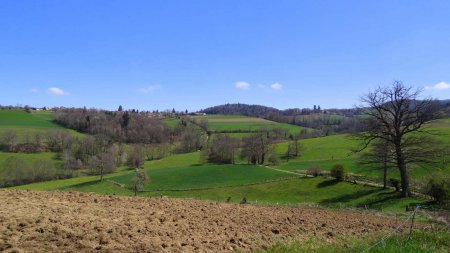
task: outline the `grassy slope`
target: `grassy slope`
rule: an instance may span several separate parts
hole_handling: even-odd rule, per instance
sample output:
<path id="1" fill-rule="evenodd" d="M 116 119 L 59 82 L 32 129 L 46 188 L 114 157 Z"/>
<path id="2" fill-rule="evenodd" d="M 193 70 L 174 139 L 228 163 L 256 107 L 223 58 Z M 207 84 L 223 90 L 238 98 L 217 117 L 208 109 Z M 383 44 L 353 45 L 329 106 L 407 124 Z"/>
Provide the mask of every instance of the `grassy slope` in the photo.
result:
<path id="1" fill-rule="evenodd" d="M 348 135 L 334 135 L 325 137 L 306 139 L 301 141 L 303 147 L 302 156 L 292 159 L 287 163 L 282 159 L 282 163 L 277 168 L 288 170 L 305 170 L 318 165 L 325 170 L 330 170 L 334 164 L 343 164 L 348 172 L 360 174 L 372 177 L 381 177 L 381 173 L 374 168 L 369 166 L 362 166 L 358 164 L 358 155 L 350 151 L 358 146 L 358 141 L 352 138 Z M 437 133 L 440 140 L 450 144 L 450 119 L 441 119 L 431 123 L 426 127 L 433 133 Z M 440 170 L 435 167 L 422 168 L 418 167 L 413 169 L 411 173 L 413 178 L 420 178 L 434 171 Z M 287 149 L 287 143 L 281 143 L 276 145 L 276 149 L 279 156 L 282 158 Z M 399 176 L 397 171 L 390 172 L 392 177 Z M 446 169 L 450 172 L 449 168 Z"/>
<path id="2" fill-rule="evenodd" d="M 67 129 L 53 122 L 52 111 L 38 111 L 29 113 L 19 110 L 0 110 L 0 135 L 7 130 L 12 130 L 18 135 L 19 143 L 27 134 L 32 138 L 34 133 L 39 133 L 43 134 L 52 130 L 61 130 L 66 131 L 75 136 L 82 136 L 82 134 L 73 130 Z M 0 170 L 3 162 L 9 157 L 16 157 L 25 161 L 28 165 L 32 165 L 33 161 L 41 159 L 53 161 L 56 166 L 61 162 L 57 158 L 57 153 L 47 152 L 32 154 L 1 152 L 0 152 Z"/>
<path id="3" fill-rule="evenodd" d="M 413 252 L 418 253 L 426 253 L 447 252 L 450 247 L 450 233 L 443 231 L 444 230 L 429 232 L 431 231 L 425 231 L 415 230 L 411 235 L 407 234 L 395 234 L 384 241 L 384 243 L 380 243 L 380 241 L 387 233 L 376 234 L 371 236 L 369 239 L 352 238 L 340 238 L 338 242 L 332 243 L 314 240 L 314 239 L 304 242 L 295 242 L 287 244 L 279 243 L 271 247 L 265 251 L 256 251 L 256 252 L 279 253 L 289 252 L 294 253 L 304 253 L 308 252 L 323 253 L 333 252 L 337 253 L 352 252 L 363 252 L 373 246 L 368 252 L 373 253 L 409 253 Z"/>
<path id="4" fill-rule="evenodd" d="M 240 115 L 209 115 L 205 116 L 198 116 L 193 118 L 198 119 L 204 119 L 208 120 L 208 130 L 219 132 L 224 131 L 229 132 L 250 131 L 254 131 L 260 129 L 266 129 L 281 128 L 289 131 L 290 133 L 295 134 L 299 132 L 303 128 L 298 126 L 271 121 L 259 118 L 242 116 Z"/>
<path id="5" fill-rule="evenodd" d="M 406 204 L 423 203 L 427 201 L 414 199 L 401 200 L 397 199 L 395 194 L 374 188 L 346 183 L 336 183 L 323 178 L 305 179 L 292 179 L 283 181 L 241 186 L 237 185 L 259 182 L 271 179 L 292 176 L 257 166 L 239 165 L 201 165 L 201 157 L 199 152 L 187 154 L 175 155 L 161 160 L 146 162 L 145 167 L 152 180 L 146 187 L 146 190 L 162 189 L 164 191 L 141 193 L 150 196 L 167 195 L 177 197 L 183 197 L 218 200 L 224 200 L 230 196 L 234 202 L 246 197 L 250 201 L 256 201 L 268 203 L 283 203 L 290 204 L 306 202 L 332 206 L 367 206 L 379 209 L 403 211 Z M 356 143 L 345 135 L 335 135 L 326 137 L 302 140 L 305 149 L 302 156 L 290 162 L 279 165 L 280 169 L 291 170 L 306 168 L 312 165 L 319 164 L 326 169 L 337 163 L 345 163 L 350 171 L 360 172 L 356 162 L 356 156 L 348 152 Z M 16 187 L 23 189 L 48 190 L 53 189 L 89 191 L 107 194 L 111 193 L 128 195 L 133 194 L 128 189 L 122 188 L 109 182 L 98 182 L 98 177 L 84 177 L 39 183 Z M 108 175 L 105 177 L 128 185 L 135 171 L 122 168 L 120 172 Z M 182 191 L 169 191 L 174 189 L 216 187 L 218 185 L 223 188 Z M 283 143 L 276 146 L 280 157 L 287 145 Z M 439 124 L 442 129 L 448 130 L 447 125 L 440 121 L 433 124 Z"/>
<path id="6" fill-rule="evenodd" d="M 146 190 L 162 189 L 163 191 L 144 192 L 139 194 L 149 196 L 157 196 L 164 195 L 176 197 L 205 199 L 225 201 L 229 196 L 233 202 L 238 202 L 244 197 L 253 202 L 277 204 L 288 204 L 311 203 L 332 206 L 350 207 L 367 205 L 376 209 L 404 211 L 405 205 L 417 203 L 422 203 L 426 201 L 416 199 L 400 200 L 389 191 L 385 191 L 375 188 L 345 183 L 337 183 L 324 178 L 292 179 L 267 183 L 263 183 L 262 181 L 284 177 L 291 177 L 291 174 L 274 171 L 263 167 L 244 165 L 197 165 L 201 155 L 197 152 L 188 154 L 176 155 L 157 161 L 146 162 L 145 167 L 151 179 L 150 183 L 146 186 Z M 99 176 L 92 176 L 37 183 L 16 187 L 20 189 L 43 190 L 61 190 L 95 192 L 103 194 L 133 195 L 131 191 L 108 182 L 98 182 Z M 106 178 L 128 185 L 135 171 L 123 168 L 118 172 L 107 175 Z M 173 190 L 187 188 L 196 188 L 217 187 L 221 188 L 181 191 L 170 191 Z M 240 186 L 237 185 L 256 183 L 261 182 L 257 184 Z"/>
<path id="7" fill-rule="evenodd" d="M 18 110 L 0 110 L 0 134 L 6 130 L 13 130 L 21 138 L 28 134 L 40 133 L 42 134 L 49 130 L 62 130 L 67 131 L 74 136 L 78 136 L 83 135 L 73 130 L 67 129 L 53 122 L 53 117 L 51 111 L 41 111 L 28 113 L 24 111 Z"/>
<path id="8" fill-rule="evenodd" d="M 214 187 L 233 186 L 258 182 L 290 176 L 287 174 L 262 167 L 250 165 L 208 165 L 185 167 L 168 168 L 148 169 L 147 173 L 153 182 L 146 185 L 144 190 L 164 190 L 187 189 L 193 189 Z M 122 184 L 131 185 L 131 181 L 135 174 L 133 173 L 128 174 L 116 177 L 112 177 L 111 179 Z"/>
<path id="9" fill-rule="evenodd" d="M 7 159 L 10 157 L 14 157 L 22 159 L 23 161 L 29 165 L 32 165 L 34 161 L 42 159 L 43 160 L 51 160 L 55 162 L 55 163 L 59 163 L 60 162 L 56 159 L 57 157 L 57 153 L 48 152 L 31 154 L 18 153 L 0 152 L 0 167 L 1 169 L 1 164 Z"/>

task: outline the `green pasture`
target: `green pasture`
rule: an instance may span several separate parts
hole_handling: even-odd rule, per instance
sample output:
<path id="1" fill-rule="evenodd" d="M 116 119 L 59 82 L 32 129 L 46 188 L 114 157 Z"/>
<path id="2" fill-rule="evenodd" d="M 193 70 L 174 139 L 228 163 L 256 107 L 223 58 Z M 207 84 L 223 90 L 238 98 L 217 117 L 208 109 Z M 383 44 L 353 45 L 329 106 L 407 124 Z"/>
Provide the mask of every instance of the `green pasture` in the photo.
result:
<path id="1" fill-rule="evenodd" d="M 0 110 L 0 127 L 27 127 L 50 128 L 58 128 L 63 129 L 63 127 L 57 124 L 52 122 L 51 112 L 46 111 L 44 112 L 40 112 L 28 113 L 24 111 L 18 110 Z"/>
<path id="2" fill-rule="evenodd" d="M 273 129 L 280 128 L 287 131 L 291 134 L 295 134 L 299 133 L 302 128 L 298 126 L 287 124 L 279 123 L 271 121 L 263 121 L 259 122 L 258 121 L 254 122 L 208 122 L 208 130 L 215 132 L 252 132 L 257 131 L 263 129 Z"/>
<path id="3" fill-rule="evenodd" d="M 51 111 L 35 111 L 28 113 L 24 111 L 18 110 L 0 110 L 0 134 L 7 130 L 11 130 L 16 133 L 20 140 L 26 137 L 33 138 L 33 135 L 37 133 L 43 135 L 49 131 L 58 130 L 63 130 L 68 132 L 74 136 L 81 136 L 82 134 L 70 129 L 65 128 L 53 122 L 53 116 Z"/>
<path id="4" fill-rule="evenodd" d="M 206 164 L 204 165 L 185 167 L 147 169 L 147 173 L 152 181 L 143 188 L 147 191 L 160 190 L 194 189 L 203 188 L 233 186 L 253 183 L 290 176 L 289 174 L 265 168 L 265 167 L 250 165 L 214 165 Z M 132 178 L 134 177 L 134 172 L 111 178 L 110 179 L 122 184 L 131 185 Z"/>
<path id="5" fill-rule="evenodd" d="M 178 126 L 181 121 L 179 120 L 181 119 L 175 118 L 165 118 L 161 120 L 162 122 L 171 128 L 173 128 L 173 129 L 177 126 Z"/>

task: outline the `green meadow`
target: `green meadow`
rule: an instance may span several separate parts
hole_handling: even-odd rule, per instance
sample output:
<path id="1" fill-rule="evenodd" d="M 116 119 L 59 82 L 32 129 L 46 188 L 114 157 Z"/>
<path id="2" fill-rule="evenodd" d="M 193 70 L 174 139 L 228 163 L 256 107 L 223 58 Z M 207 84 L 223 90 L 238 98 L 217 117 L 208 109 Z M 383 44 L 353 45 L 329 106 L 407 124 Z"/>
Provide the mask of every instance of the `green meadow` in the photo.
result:
<path id="1" fill-rule="evenodd" d="M 308 169 L 318 165 L 324 170 L 329 170 L 334 164 L 343 164 L 347 172 L 355 173 L 379 179 L 381 173 L 375 168 L 365 167 L 358 164 L 358 155 L 351 152 L 359 143 L 349 135 L 333 135 L 329 136 L 301 140 L 302 148 L 301 155 L 286 162 L 284 157 L 288 142 L 273 144 L 280 162 L 272 168 L 263 166 L 248 165 L 243 161 L 238 160 L 238 165 L 222 165 L 205 163 L 200 152 L 172 155 L 160 160 L 145 161 L 144 168 L 150 178 L 140 195 L 147 196 L 165 196 L 225 201 L 229 198 L 233 202 L 240 202 L 244 197 L 251 203 L 296 205 L 309 204 L 336 207 L 355 207 L 372 208 L 385 211 L 403 211 L 406 205 L 427 204 L 428 200 L 418 198 L 408 199 L 400 199 L 390 190 L 336 181 L 321 177 L 313 178 L 306 178 L 293 174 L 292 171 Z M 135 170 L 122 165 L 116 172 L 106 175 L 104 181 L 100 182 L 98 176 L 86 176 L 36 183 L 14 187 L 18 189 L 82 191 L 106 194 L 132 195 L 131 186 Z M 7 113 L 3 112 L 4 119 L 0 126 L 13 127 L 15 123 L 29 130 L 37 127 L 59 129 L 64 129 L 54 124 L 50 112 L 33 114 L 17 111 Z M 209 117 L 213 128 L 241 131 L 250 126 L 250 129 L 258 129 L 259 124 L 272 125 L 271 121 L 240 116 L 217 115 Z M 37 159 L 50 159 L 57 164 L 61 162 L 56 153 L 20 154 L 0 152 L 0 164 L 11 155 L 21 158 L 31 165 Z M 444 119 L 429 123 L 429 129 L 444 135 L 450 133 L 450 119 Z M 413 177 L 417 178 L 430 172 L 430 168 L 412 170 Z M 242 137 L 246 133 L 230 133 L 234 137 Z M 176 125 L 176 119 L 170 119 L 169 124 Z M 442 140 L 447 140 L 449 136 L 443 136 Z M 396 177 L 396 171 L 389 176 Z"/>
<path id="2" fill-rule="evenodd" d="M 248 132 L 252 132 L 263 129 L 271 129 L 280 128 L 287 131 L 291 134 L 297 134 L 303 128 L 299 126 L 281 123 L 276 122 L 260 118 L 253 117 L 249 117 L 238 115 L 208 115 L 204 116 L 196 116 L 192 118 L 199 120 L 205 119 L 204 120 L 208 121 L 208 130 L 218 133 L 222 132 L 231 133 Z"/>
<path id="3" fill-rule="evenodd" d="M 43 134 L 49 131 L 54 130 L 63 130 L 69 133 L 74 136 L 81 136 L 82 134 L 70 129 L 67 129 L 53 122 L 53 116 L 51 111 L 33 111 L 29 113 L 21 110 L 0 110 L 0 134 L 5 131 L 8 130 L 14 131 L 18 135 L 19 139 L 23 138 L 28 135 L 30 136 L 36 133 Z"/>

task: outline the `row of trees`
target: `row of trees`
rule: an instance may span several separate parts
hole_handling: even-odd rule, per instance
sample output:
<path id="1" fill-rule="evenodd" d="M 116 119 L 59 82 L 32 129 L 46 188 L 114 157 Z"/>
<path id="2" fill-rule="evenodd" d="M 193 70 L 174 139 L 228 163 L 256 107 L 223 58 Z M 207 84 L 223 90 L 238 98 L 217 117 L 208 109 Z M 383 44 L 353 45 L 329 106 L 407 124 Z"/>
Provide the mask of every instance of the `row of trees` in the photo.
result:
<path id="1" fill-rule="evenodd" d="M 170 128 L 157 119 L 150 117 L 145 113 L 122 111 L 113 112 L 101 110 L 89 109 L 82 109 L 75 108 L 71 109 L 60 109 L 55 111 L 54 115 L 55 121 L 64 126 L 78 131 L 95 135 L 100 133 L 117 142 L 136 143 L 161 143 L 169 141 L 170 133 Z"/>
<path id="2" fill-rule="evenodd" d="M 275 151 L 275 146 L 273 145 L 278 139 L 271 137 L 270 132 L 258 132 L 245 137 L 240 140 L 231 137 L 225 134 L 219 135 L 213 139 L 205 150 L 204 154 L 208 161 L 214 163 L 234 163 L 238 154 L 241 159 L 245 159 L 250 164 L 261 164 L 269 163 L 274 164 L 278 162 L 278 157 Z M 302 148 L 299 135 L 295 135 L 292 141 L 288 143 L 287 151 L 285 155 L 288 159 L 295 156 L 299 156 Z"/>
<path id="3" fill-rule="evenodd" d="M 9 157 L 1 164 L 2 168 L 0 171 L 0 187 L 5 187 L 29 183 L 33 182 L 44 181 L 53 179 L 66 178 L 71 176 L 70 174 L 62 170 L 57 168 L 52 161 L 43 159 L 36 160 L 30 165 L 23 160 L 19 158 L 15 157 Z"/>

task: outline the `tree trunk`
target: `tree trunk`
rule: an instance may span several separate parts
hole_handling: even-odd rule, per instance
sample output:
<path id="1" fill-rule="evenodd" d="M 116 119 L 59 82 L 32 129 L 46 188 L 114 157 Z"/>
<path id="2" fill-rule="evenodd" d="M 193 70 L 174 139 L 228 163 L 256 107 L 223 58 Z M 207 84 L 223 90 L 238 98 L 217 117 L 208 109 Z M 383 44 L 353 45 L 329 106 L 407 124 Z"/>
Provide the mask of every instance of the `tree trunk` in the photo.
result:
<path id="1" fill-rule="evenodd" d="M 401 186 L 402 190 L 401 195 L 403 197 L 409 197 L 409 178 L 407 170 L 403 153 L 400 143 L 398 143 L 400 142 L 396 143 L 396 154 L 397 166 L 399 170 L 401 179 Z"/>

